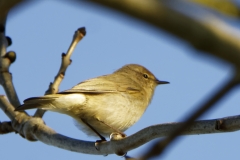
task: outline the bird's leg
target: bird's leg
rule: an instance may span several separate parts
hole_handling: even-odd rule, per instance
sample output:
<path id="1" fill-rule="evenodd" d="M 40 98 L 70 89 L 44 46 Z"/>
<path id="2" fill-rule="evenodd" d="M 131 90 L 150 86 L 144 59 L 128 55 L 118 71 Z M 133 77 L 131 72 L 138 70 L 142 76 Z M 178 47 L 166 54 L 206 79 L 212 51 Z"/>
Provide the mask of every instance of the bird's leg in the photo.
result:
<path id="1" fill-rule="evenodd" d="M 115 140 L 119 140 L 127 136 L 126 134 L 111 126 L 103 121 L 101 121 L 98 117 L 97 119 L 98 121 L 105 125 L 109 127 L 116 132 L 112 132 L 110 136 L 110 141 Z M 127 155 L 127 151 L 126 153 L 122 151 L 118 151 L 114 153 L 118 155 L 120 156 L 124 156 Z M 97 145 L 95 142 L 95 146 Z"/>
<path id="2" fill-rule="evenodd" d="M 116 132 L 111 133 L 110 138 L 110 140 L 119 140 L 127 136 L 126 134 L 122 132 L 115 128 L 114 128 L 103 121 L 101 121 L 101 120 L 97 118 L 98 121 L 105 125 L 109 127 Z M 120 150 L 114 153 L 120 156 L 126 156 L 127 154 L 127 152 L 124 152 Z"/>
<path id="3" fill-rule="evenodd" d="M 98 140 L 98 142 L 102 141 L 106 141 L 105 137 L 103 137 L 100 133 L 99 134 L 95 128 L 94 128 L 88 123 L 83 119 L 81 119 L 82 121 L 83 122 L 95 133 L 99 136 L 101 140 Z"/>
<path id="4" fill-rule="evenodd" d="M 94 132 L 99 136 L 101 140 L 97 140 L 95 143 L 95 147 L 98 151 L 99 149 L 98 144 L 102 142 L 106 141 L 105 137 L 103 137 L 100 133 L 99 134 L 95 128 L 94 128 L 88 123 L 83 119 L 81 119 L 82 121 L 83 122 Z"/>
<path id="5" fill-rule="evenodd" d="M 113 127 L 109 125 L 103 121 L 101 121 L 101 120 L 97 118 L 98 121 L 109 127 L 117 133 L 121 135 L 122 137 L 126 137 L 127 135 L 124 133 Z"/>

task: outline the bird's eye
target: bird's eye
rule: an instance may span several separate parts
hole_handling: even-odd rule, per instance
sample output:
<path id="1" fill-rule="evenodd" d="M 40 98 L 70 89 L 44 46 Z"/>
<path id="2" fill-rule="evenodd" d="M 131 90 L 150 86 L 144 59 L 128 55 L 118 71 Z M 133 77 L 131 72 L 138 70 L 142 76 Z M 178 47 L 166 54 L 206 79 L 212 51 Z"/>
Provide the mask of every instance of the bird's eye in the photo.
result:
<path id="1" fill-rule="evenodd" d="M 143 77 L 147 79 L 148 77 L 148 75 L 147 74 L 143 74 Z"/>

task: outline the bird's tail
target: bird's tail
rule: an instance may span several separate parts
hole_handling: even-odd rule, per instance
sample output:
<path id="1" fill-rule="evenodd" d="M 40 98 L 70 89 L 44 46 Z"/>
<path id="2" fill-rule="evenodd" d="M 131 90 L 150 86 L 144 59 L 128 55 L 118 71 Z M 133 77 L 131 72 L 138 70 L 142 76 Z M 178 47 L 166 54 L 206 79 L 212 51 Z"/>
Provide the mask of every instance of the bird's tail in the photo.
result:
<path id="1" fill-rule="evenodd" d="M 50 96 L 38 97 L 32 97 L 25 100 L 24 99 L 24 104 L 23 104 L 15 109 L 15 111 L 21 111 L 29 109 L 33 109 L 38 108 L 45 109 L 45 110 L 49 109 L 52 105 L 51 106 L 52 102 L 58 97 L 55 97 L 51 95 L 52 96 L 48 95 Z"/>

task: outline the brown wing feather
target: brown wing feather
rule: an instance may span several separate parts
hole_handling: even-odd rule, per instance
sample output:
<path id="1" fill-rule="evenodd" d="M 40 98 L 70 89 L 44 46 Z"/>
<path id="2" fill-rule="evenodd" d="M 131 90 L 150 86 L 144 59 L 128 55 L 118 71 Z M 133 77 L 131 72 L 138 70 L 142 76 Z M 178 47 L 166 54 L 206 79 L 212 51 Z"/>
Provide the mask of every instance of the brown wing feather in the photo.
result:
<path id="1" fill-rule="evenodd" d="M 102 93 L 121 92 L 138 92 L 140 91 L 140 87 L 135 84 L 136 85 L 130 85 L 129 86 L 129 81 L 127 81 L 128 83 L 124 83 L 125 81 L 124 77 L 117 77 L 109 75 L 105 76 L 103 76 L 91 79 L 85 81 L 80 83 L 72 88 L 71 89 L 60 92 L 60 94 L 69 93 Z M 131 82 L 130 80 L 131 84 L 135 82 Z"/>

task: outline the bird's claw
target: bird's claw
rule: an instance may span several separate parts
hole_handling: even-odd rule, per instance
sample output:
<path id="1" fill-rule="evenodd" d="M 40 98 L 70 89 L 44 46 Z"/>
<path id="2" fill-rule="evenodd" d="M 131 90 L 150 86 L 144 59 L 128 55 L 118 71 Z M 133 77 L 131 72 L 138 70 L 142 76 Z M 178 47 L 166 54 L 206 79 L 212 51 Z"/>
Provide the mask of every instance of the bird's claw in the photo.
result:
<path id="1" fill-rule="evenodd" d="M 114 132 L 112 133 L 111 133 L 110 137 L 110 141 L 113 141 L 120 140 L 126 137 L 127 135 L 121 132 Z M 120 151 L 115 152 L 116 155 L 125 157 L 127 154 L 127 152 L 125 152 L 118 150 Z"/>
<path id="2" fill-rule="evenodd" d="M 101 149 L 97 146 L 101 143 L 106 142 L 108 141 L 105 139 L 101 139 L 103 140 L 98 140 L 95 142 L 95 146 L 96 150 L 100 151 L 99 150 Z M 107 154 L 103 155 L 105 156 L 109 155 Z"/>
<path id="3" fill-rule="evenodd" d="M 106 139 L 101 139 L 103 140 L 98 140 L 95 142 L 95 146 L 96 150 L 99 150 L 98 144 L 99 146 L 99 144 L 107 141 Z"/>
<path id="4" fill-rule="evenodd" d="M 116 132 L 112 132 L 114 133 L 111 133 L 110 137 L 110 141 L 115 140 L 119 140 L 125 138 L 127 135 L 123 133 Z"/>

